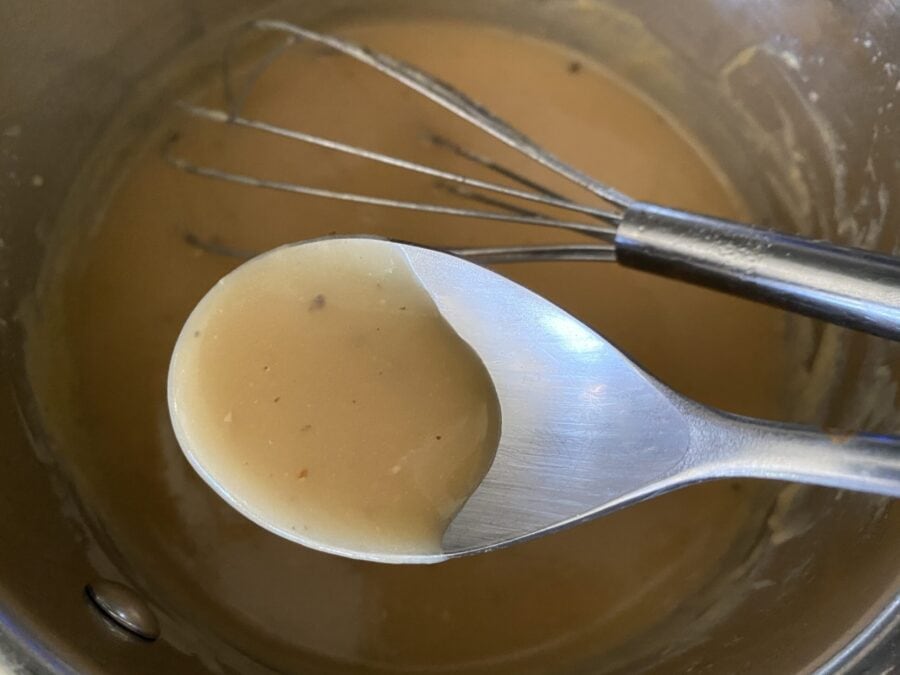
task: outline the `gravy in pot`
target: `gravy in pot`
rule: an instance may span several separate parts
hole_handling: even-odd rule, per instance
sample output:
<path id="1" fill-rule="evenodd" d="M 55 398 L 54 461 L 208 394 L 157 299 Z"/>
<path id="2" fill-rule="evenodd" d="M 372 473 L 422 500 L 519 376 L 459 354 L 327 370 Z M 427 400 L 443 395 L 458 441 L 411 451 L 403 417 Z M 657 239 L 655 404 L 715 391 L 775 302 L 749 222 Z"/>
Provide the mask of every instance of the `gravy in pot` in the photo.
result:
<path id="1" fill-rule="evenodd" d="M 644 634 L 716 577 L 727 557 L 743 542 L 758 503 L 754 482 L 720 482 L 684 489 L 556 535 L 488 554 L 425 567 L 395 567 L 342 559 L 297 546 L 254 525 L 227 505 L 195 475 L 177 446 L 166 407 L 166 372 L 177 335 L 192 309 L 216 281 L 242 262 L 228 252 L 263 251 L 283 244 L 330 234 L 372 234 L 439 245 L 563 242 L 571 236 L 518 225 L 464 220 L 331 202 L 222 183 L 179 172 L 161 158 L 158 144 L 175 131 L 180 137 L 173 150 L 193 161 L 260 176 L 417 201 L 454 200 L 427 180 L 251 132 L 198 122 L 167 109 L 157 128 L 134 143 L 132 156 L 84 233 L 45 275 L 45 290 L 30 338 L 30 371 L 50 433 L 105 536 L 159 606 L 274 669 L 320 672 L 360 666 L 399 671 L 530 672 L 585 664 Z M 703 154 L 659 110 L 578 55 L 546 42 L 489 26 L 449 22 L 398 21 L 346 26 L 337 32 L 421 66 L 480 100 L 568 162 L 636 197 L 726 217 L 742 217 L 742 204 Z M 662 381 L 698 400 L 739 413 L 777 417 L 781 390 L 782 315 L 774 310 L 607 264 L 547 263 L 496 268 L 588 322 Z M 245 114 L 466 174 L 485 175 L 427 140 L 432 131 L 491 155 L 535 178 L 546 180 L 540 169 L 369 70 L 316 48 L 300 45 L 272 64 L 250 93 Z M 582 199 L 562 182 L 546 179 L 550 186 Z M 219 85 L 209 82 L 207 99 L 217 99 Z"/>

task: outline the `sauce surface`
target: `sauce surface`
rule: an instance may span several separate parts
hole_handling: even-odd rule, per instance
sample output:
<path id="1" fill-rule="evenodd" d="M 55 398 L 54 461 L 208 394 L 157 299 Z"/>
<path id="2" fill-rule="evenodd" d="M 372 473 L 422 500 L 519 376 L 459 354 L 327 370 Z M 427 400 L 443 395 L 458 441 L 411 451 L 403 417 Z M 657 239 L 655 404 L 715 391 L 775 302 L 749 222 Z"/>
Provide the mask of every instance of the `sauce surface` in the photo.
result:
<path id="1" fill-rule="evenodd" d="M 195 466 L 229 496 L 232 504 L 253 520 L 293 540 L 316 547 L 374 554 L 439 553 L 444 529 L 487 472 L 497 447 L 500 425 L 499 402 L 489 375 L 477 354 L 455 332 L 416 277 L 401 248 L 389 242 L 358 238 L 325 240 L 277 248 L 242 265 L 217 283 L 189 316 L 174 350 L 169 375 L 169 404 L 179 442 Z"/>
<path id="2" fill-rule="evenodd" d="M 444 246 L 519 244 L 565 241 L 568 236 L 535 228 L 365 207 L 225 184 L 175 171 L 158 153 L 162 138 L 179 131 L 178 152 L 196 161 L 262 176 L 397 198 L 455 203 L 446 192 L 406 174 L 167 112 L 155 127 L 130 138 L 131 156 L 114 183 L 103 184 L 106 202 L 84 192 L 92 210 L 70 230 L 82 234 L 50 269 L 40 315 L 30 336 L 30 371 L 50 432 L 96 520 L 126 566 L 139 571 L 147 596 L 198 631 L 205 631 L 271 668 L 292 672 L 332 673 L 366 666 L 380 672 L 555 673 L 578 666 L 590 673 L 628 644 L 644 644 L 653 630 L 747 552 L 767 503 L 760 482 L 717 482 L 681 490 L 555 535 L 492 553 L 430 566 L 388 566 L 343 559 L 300 547 L 256 526 L 218 498 L 195 473 L 176 444 L 166 405 L 166 375 L 175 340 L 192 309 L 214 283 L 243 261 L 224 250 L 260 252 L 306 238 L 361 233 Z M 551 43 L 487 25 L 424 20 L 338 26 L 338 33 L 418 65 L 465 91 L 571 164 L 637 198 L 736 219 L 744 215 L 740 202 L 703 154 L 659 111 L 582 56 Z M 606 264 L 548 263 L 496 267 L 588 323 L 662 382 L 702 402 L 742 414 L 778 418 L 783 382 L 782 313 L 716 293 Z M 478 175 L 471 164 L 423 140 L 430 130 L 500 159 L 526 175 L 545 180 L 545 172 L 377 75 L 321 50 L 298 46 L 271 65 L 248 98 L 248 115 L 456 171 Z M 563 183 L 546 181 L 569 196 L 584 197 Z M 215 100 L 218 81 L 201 86 Z"/>

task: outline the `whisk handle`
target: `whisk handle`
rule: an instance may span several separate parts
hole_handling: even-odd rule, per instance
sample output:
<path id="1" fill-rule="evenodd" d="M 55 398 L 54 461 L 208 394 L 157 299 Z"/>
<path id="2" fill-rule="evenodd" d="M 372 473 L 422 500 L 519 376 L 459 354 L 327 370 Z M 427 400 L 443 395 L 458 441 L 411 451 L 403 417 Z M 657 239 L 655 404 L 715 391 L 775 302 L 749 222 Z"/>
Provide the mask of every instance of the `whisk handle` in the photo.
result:
<path id="1" fill-rule="evenodd" d="M 615 238 L 616 259 L 623 265 L 694 283 L 893 340 L 900 340 L 900 258 L 784 234 L 729 221 L 649 204 L 635 203 L 624 214 Z"/>

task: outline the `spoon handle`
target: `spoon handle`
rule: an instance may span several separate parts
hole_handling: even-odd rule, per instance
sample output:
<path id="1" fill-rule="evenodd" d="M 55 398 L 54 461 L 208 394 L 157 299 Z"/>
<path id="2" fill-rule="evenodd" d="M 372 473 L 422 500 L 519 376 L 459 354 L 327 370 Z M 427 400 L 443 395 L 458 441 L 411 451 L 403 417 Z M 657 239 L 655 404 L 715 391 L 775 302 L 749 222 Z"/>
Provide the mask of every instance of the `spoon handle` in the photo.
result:
<path id="1" fill-rule="evenodd" d="M 691 282 L 894 340 L 900 340 L 900 258 L 784 234 L 737 223 L 648 204 L 635 203 L 624 213 L 615 238 L 616 259 L 623 265 Z"/>
<path id="2" fill-rule="evenodd" d="M 900 499 L 900 437 L 866 434 L 822 433 L 805 427 L 769 422 L 706 410 L 693 422 L 691 453 L 708 477 L 751 477 L 798 482 L 883 495 Z"/>

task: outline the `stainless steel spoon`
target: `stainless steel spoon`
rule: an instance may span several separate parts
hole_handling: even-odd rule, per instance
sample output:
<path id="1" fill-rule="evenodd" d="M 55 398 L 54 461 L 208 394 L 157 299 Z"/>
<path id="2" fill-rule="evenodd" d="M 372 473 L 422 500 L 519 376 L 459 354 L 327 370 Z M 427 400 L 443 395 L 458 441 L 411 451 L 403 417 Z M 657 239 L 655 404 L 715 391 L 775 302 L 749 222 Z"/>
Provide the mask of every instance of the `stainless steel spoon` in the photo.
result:
<path id="1" fill-rule="evenodd" d="M 447 320 L 481 357 L 494 381 L 502 409 L 502 436 L 491 470 L 445 531 L 442 553 L 410 555 L 341 551 L 345 556 L 388 563 L 434 563 L 465 555 L 482 553 L 556 531 L 686 485 L 723 478 L 748 477 L 793 481 L 900 497 L 900 438 L 874 435 L 828 435 L 805 428 L 728 415 L 679 396 L 639 368 L 592 329 L 547 300 L 500 275 L 456 256 L 411 245 L 397 244 L 406 254 L 409 262 Z M 223 490 L 207 475 L 203 476 L 216 491 Z"/>
<path id="2" fill-rule="evenodd" d="M 450 525 L 443 539 L 444 553 L 432 556 L 384 557 L 383 562 L 428 563 L 486 551 L 547 534 L 689 484 L 722 478 L 751 477 L 801 482 L 900 497 L 900 438 L 874 435 L 828 435 L 805 428 L 728 415 L 680 396 L 647 374 L 593 330 L 546 299 L 491 271 L 451 256 L 423 248 L 404 246 L 410 263 L 448 321 L 480 355 L 493 378 L 501 402 L 503 431 L 499 449 L 489 473 Z"/>

